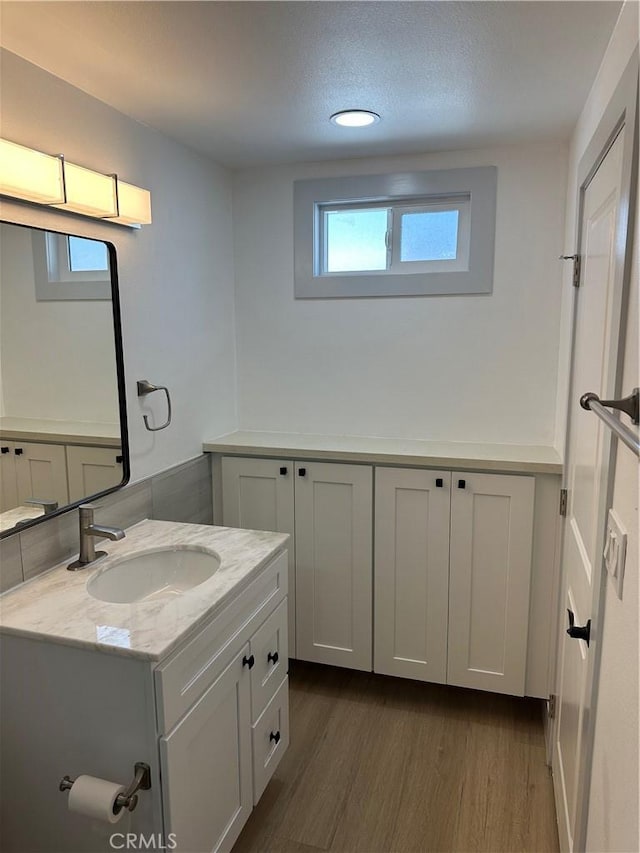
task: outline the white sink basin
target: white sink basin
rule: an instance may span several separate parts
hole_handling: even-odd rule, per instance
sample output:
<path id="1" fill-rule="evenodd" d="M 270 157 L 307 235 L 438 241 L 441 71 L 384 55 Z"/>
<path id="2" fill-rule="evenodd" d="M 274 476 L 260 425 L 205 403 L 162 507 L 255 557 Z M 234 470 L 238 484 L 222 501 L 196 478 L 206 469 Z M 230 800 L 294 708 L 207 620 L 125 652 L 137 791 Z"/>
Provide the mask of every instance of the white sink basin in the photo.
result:
<path id="1" fill-rule="evenodd" d="M 96 599 L 112 603 L 129 603 L 154 601 L 180 595 L 207 580 L 220 568 L 220 558 L 214 551 L 198 546 L 176 546 L 145 550 L 117 560 L 92 576 L 87 583 L 87 591 Z"/>

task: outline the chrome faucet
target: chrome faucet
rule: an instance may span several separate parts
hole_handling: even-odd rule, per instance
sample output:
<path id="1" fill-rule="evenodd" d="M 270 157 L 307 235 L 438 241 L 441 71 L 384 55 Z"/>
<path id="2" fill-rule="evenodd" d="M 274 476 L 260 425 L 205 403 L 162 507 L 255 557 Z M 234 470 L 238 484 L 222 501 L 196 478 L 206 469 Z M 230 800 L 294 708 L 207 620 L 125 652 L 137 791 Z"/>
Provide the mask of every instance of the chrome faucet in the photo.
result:
<path id="1" fill-rule="evenodd" d="M 118 528 L 94 524 L 94 506 L 88 504 L 79 506 L 80 551 L 78 559 L 66 567 L 72 572 L 86 567 L 100 557 L 105 556 L 107 552 L 95 550 L 94 538 L 104 538 L 114 541 L 122 540 L 125 536 L 124 531 Z"/>

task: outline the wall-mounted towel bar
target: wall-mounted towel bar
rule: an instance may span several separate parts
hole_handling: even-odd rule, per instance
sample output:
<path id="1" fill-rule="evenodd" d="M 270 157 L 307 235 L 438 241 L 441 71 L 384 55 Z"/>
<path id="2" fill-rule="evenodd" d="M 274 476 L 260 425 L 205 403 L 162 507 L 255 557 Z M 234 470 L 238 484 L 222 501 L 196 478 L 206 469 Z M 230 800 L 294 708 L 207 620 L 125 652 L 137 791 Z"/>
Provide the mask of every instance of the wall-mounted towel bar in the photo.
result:
<path id="1" fill-rule="evenodd" d="M 165 423 L 157 427 L 153 427 L 149 425 L 149 419 L 147 415 L 143 415 L 144 424 L 148 431 L 159 431 L 165 429 L 170 425 L 172 417 L 172 409 L 171 400 L 168 388 L 165 386 L 154 385 L 145 379 L 137 381 L 137 389 L 138 397 L 143 397 L 157 391 L 164 391 L 166 395 L 168 410 L 167 419 Z"/>
<path id="2" fill-rule="evenodd" d="M 619 400 L 600 400 L 597 394 L 589 392 L 580 397 L 580 404 L 583 409 L 593 411 L 614 433 L 618 438 L 640 458 L 640 437 L 621 423 L 619 419 L 610 412 L 605 407 L 613 408 L 621 411 L 628 415 L 634 424 L 638 424 L 640 419 L 640 392 L 636 387 L 631 394 Z"/>

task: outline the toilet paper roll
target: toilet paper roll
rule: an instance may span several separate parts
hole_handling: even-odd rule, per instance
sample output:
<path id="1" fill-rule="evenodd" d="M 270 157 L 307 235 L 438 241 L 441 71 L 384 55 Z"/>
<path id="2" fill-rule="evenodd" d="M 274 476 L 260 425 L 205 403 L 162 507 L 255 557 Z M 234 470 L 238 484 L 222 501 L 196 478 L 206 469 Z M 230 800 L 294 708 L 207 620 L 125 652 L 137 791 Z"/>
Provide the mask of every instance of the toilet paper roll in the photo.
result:
<path id="1" fill-rule="evenodd" d="M 69 790 L 68 805 L 69 810 L 96 819 L 110 823 L 117 823 L 127 810 L 122 808 L 116 815 L 114 808 L 116 797 L 125 790 L 125 786 L 102 779 L 86 775 L 80 775 Z"/>

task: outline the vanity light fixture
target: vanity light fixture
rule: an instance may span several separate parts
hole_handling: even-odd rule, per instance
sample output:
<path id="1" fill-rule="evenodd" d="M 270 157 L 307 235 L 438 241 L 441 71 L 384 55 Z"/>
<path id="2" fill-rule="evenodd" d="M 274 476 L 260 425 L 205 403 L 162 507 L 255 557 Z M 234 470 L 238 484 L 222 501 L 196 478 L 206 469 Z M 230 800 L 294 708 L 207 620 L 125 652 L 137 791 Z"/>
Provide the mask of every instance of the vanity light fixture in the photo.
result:
<path id="1" fill-rule="evenodd" d="M 376 123 L 380 121 L 380 117 L 377 113 L 367 110 L 354 109 L 337 112 L 330 117 L 330 121 L 336 125 L 346 127 L 356 128 L 368 126 Z"/>
<path id="2" fill-rule="evenodd" d="M 104 219 L 119 224 L 135 227 L 152 222 L 150 191 L 119 180 L 117 175 L 106 175 L 66 161 L 62 155 L 52 156 L 0 138 L 0 195 L 54 207 L 89 217 Z"/>

